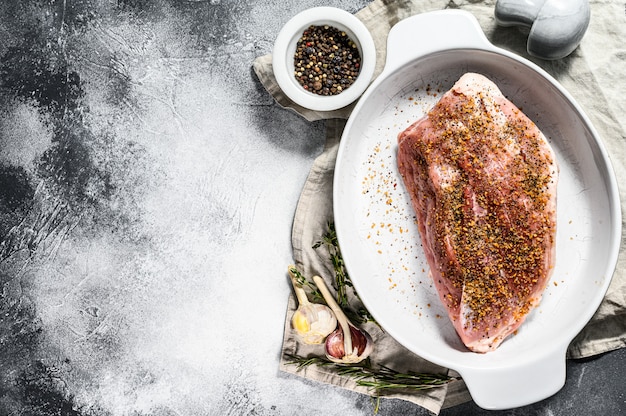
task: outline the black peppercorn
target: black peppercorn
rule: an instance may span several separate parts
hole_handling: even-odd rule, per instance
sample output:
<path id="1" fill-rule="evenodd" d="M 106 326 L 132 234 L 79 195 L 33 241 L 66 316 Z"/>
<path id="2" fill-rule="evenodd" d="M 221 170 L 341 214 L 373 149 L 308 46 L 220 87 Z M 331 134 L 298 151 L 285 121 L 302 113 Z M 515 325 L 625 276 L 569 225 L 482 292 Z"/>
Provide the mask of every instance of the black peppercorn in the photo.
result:
<path id="1" fill-rule="evenodd" d="M 330 25 L 318 26 L 313 25 L 304 31 L 297 44 L 294 59 L 295 72 L 294 76 L 303 88 L 313 93 L 321 95 L 337 95 L 351 86 L 356 79 L 360 69 L 361 59 L 359 51 L 355 44 L 346 33 Z"/>

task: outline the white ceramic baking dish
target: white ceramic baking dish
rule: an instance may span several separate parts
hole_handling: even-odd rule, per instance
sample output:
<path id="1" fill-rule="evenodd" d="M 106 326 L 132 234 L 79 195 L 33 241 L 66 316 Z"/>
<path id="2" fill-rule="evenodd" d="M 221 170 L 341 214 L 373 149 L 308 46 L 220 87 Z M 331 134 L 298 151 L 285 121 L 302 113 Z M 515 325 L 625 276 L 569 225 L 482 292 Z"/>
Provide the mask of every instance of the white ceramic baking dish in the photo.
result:
<path id="1" fill-rule="evenodd" d="M 398 23 L 390 32 L 385 69 L 359 100 L 347 123 L 340 145 L 334 179 L 334 214 L 339 240 L 349 273 L 364 304 L 387 332 L 412 352 L 435 363 L 455 370 L 461 374 L 475 402 L 483 408 L 496 409 L 514 408 L 542 400 L 558 391 L 565 383 L 565 359 L 567 346 L 594 314 L 607 290 L 616 264 L 621 234 L 621 215 L 616 181 L 609 159 L 596 131 L 582 109 L 559 83 L 535 64 L 491 44 L 472 15 L 457 9 L 415 15 Z M 430 281 L 412 209 L 396 167 L 397 134 L 426 112 L 464 72 L 480 72 L 495 82 L 507 97 L 525 112 L 545 133 L 555 150 L 560 170 L 557 200 L 557 258 L 553 275 L 539 307 L 530 314 L 525 323 L 494 352 L 480 354 L 469 352 L 461 343 Z"/>

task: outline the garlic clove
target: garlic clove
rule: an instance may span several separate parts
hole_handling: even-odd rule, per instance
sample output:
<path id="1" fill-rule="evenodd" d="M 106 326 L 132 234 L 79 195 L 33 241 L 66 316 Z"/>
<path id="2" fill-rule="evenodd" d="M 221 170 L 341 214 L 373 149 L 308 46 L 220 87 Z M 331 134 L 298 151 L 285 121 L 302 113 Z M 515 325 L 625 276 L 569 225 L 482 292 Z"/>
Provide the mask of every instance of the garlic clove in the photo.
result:
<path id="1" fill-rule="evenodd" d="M 341 326 L 328 336 L 325 343 L 326 357 L 331 361 L 338 363 L 357 363 L 362 361 L 368 357 L 373 350 L 373 341 L 369 333 L 365 332 L 354 326 L 349 324 L 352 346 L 352 351 L 346 352 L 344 334 Z"/>
<path id="2" fill-rule="evenodd" d="M 322 344 L 326 338 L 337 327 L 337 320 L 331 309 L 324 305 L 311 303 L 300 305 L 292 317 L 292 326 L 302 341 L 307 344 Z"/>

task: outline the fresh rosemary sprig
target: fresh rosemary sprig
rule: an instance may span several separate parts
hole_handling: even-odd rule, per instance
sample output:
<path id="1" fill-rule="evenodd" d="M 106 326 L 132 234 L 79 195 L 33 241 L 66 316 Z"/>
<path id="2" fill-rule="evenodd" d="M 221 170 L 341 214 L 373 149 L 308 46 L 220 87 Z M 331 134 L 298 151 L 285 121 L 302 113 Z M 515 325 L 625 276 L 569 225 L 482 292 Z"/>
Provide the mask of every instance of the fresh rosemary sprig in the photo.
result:
<path id="1" fill-rule="evenodd" d="M 338 375 L 350 377 L 354 379 L 357 385 L 370 388 L 377 396 L 386 391 L 393 390 L 405 390 L 418 391 L 436 388 L 460 379 L 441 374 L 406 372 L 408 373 L 401 373 L 385 366 L 377 368 L 373 368 L 368 360 L 360 365 L 348 365 L 338 364 L 319 357 L 314 357 L 306 358 L 288 354 L 289 364 L 294 364 L 299 369 L 312 365 L 316 365 L 322 367 L 329 367 L 335 369 Z"/>

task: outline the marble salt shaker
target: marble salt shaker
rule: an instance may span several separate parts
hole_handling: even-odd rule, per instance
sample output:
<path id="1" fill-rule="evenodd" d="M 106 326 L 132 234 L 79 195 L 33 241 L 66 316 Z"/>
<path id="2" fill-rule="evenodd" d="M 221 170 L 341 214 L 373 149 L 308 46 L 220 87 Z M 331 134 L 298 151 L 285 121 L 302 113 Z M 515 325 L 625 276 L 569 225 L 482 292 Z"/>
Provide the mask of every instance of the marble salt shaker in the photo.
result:
<path id="1" fill-rule="evenodd" d="M 529 28 L 527 44 L 527 50 L 530 55 L 547 60 L 561 59 L 573 52 L 580 43 L 588 27 L 590 19 L 590 8 L 588 0 L 497 0 L 495 8 L 495 14 L 496 22 L 502 26 L 517 26 L 523 28 Z"/>

